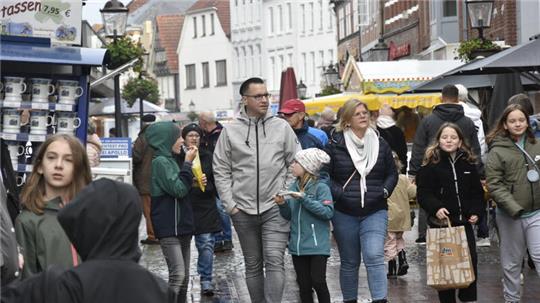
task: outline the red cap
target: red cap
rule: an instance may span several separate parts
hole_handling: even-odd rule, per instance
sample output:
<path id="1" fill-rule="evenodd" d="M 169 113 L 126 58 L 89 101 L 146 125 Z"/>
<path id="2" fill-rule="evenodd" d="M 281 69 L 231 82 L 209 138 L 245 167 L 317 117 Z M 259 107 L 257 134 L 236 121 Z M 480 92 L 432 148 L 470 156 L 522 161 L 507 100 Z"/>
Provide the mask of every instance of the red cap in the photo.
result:
<path id="1" fill-rule="evenodd" d="M 291 99 L 286 101 L 285 101 L 282 107 L 279 111 L 279 113 L 287 114 L 291 114 L 301 112 L 305 112 L 305 106 L 303 102 L 301 100 L 297 99 Z"/>

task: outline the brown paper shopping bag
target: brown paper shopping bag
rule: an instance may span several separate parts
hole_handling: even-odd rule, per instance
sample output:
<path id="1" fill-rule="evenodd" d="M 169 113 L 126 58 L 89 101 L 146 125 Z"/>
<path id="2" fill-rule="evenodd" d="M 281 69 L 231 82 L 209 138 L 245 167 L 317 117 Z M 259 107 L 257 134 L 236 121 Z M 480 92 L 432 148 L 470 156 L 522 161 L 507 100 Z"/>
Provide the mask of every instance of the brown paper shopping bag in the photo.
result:
<path id="1" fill-rule="evenodd" d="M 427 285 L 439 290 L 465 288 L 475 281 L 475 277 L 471 258 L 464 226 L 452 227 L 449 219 L 447 228 L 429 228 L 427 234 L 426 250 L 427 278 Z"/>

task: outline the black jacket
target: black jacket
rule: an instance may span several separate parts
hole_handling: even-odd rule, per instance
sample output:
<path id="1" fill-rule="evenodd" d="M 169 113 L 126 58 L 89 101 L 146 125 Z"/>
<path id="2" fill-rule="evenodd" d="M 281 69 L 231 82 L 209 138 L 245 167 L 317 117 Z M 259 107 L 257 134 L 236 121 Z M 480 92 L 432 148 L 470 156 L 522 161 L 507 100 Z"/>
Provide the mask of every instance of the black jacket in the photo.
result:
<path id="1" fill-rule="evenodd" d="M 450 217 L 453 224 L 463 224 L 472 215 L 480 216 L 484 208 L 483 193 L 483 189 L 481 185 L 480 178 L 475 165 L 470 163 L 464 159 L 462 153 L 458 152 L 456 158 L 453 162 L 447 153 L 441 152 L 441 161 L 433 165 L 432 163 L 421 167 L 416 178 L 417 186 L 417 198 L 420 205 L 430 216 L 435 217 L 436 212 L 441 208 L 446 208 L 450 213 Z M 456 192 L 456 188 L 455 177 L 459 191 L 459 196 Z"/>
<path id="2" fill-rule="evenodd" d="M 216 203 L 216 191 L 212 168 L 212 155 L 207 151 L 203 149 L 199 149 L 199 154 L 203 173 L 207 176 L 207 182 L 204 193 L 200 188 L 192 186 L 188 194 L 184 199 L 187 202 L 192 205 L 194 228 L 194 235 L 217 232 L 221 230 L 221 223 Z M 183 151 L 176 158 L 180 166 L 184 164 L 185 154 Z"/>
<path id="3" fill-rule="evenodd" d="M 9 215 L 12 221 L 11 223 L 14 224 L 16 218 L 20 212 L 19 188 L 16 184 L 14 168 L 13 168 L 6 142 L 2 139 L 0 139 L 0 172 L 2 175 L 2 180 L 3 180 L 7 195 L 7 202 L 6 204 Z"/>
<path id="4" fill-rule="evenodd" d="M 218 122 L 216 122 L 216 127 L 209 133 L 204 132 L 203 136 L 201 137 L 201 141 L 200 148 L 208 151 L 213 155 L 217 141 L 218 140 L 220 135 L 223 128 L 223 126 Z"/>
<path id="5" fill-rule="evenodd" d="M 377 127 L 381 137 L 387 142 L 392 150 L 397 154 L 400 161 L 403 166 L 400 172 L 405 175 L 407 171 L 407 145 L 403 131 L 397 126 L 394 125 L 385 129 Z"/>
<path id="6" fill-rule="evenodd" d="M 330 139 L 331 143 L 327 145 L 325 150 L 330 156 L 331 160 L 329 164 L 323 166 L 322 173 L 322 178 L 329 177 L 330 181 L 326 180 L 331 189 L 332 195 L 335 202 L 335 209 L 346 214 L 353 216 L 365 216 L 373 213 L 379 210 L 387 209 L 387 203 L 383 193 L 385 188 L 390 196 L 397 183 L 398 177 L 398 173 L 393 160 L 390 147 L 383 138 L 379 138 L 379 151 L 377 161 L 375 165 L 369 174 L 366 179 L 367 191 L 364 197 L 364 208 L 361 207 L 360 177 L 357 172 L 343 190 L 343 186 L 356 169 L 346 147 L 343 132 L 334 132 Z"/>
<path id="7" fill-rule="evenodd" d="M 138 191 L 130 185 L 106 179 L 100 179 L 90 184 L 59 212 L 58 220 L 84 262 L 80 265 L 66 271 L 62 271 L 53 266 L 45 272 L 26 280 L 16 288 L 10 287 L 2 293 L 2 302 L 76 302 L 130 302 L 139 303 L 162 302 L 174 302 L 174 295 L 165 282 L 138 264 L 141 254 L 138 244 L 138 229 L 142 213 Z"/>
<path id="8" fill-rule="evenodd" d="M 471 119 L 465 116 L 463 108 L 460 104 L 451 104 L 445 103 L 436 106 L 433 110 L 433 113 L 422 119 L 415 135 L 409 167 L 409 174 L 415 176 L 420 168 L 424 155 L 426 149 L 432 142 L 441 125 L 446 122 L 456 123 L 462 131 L 468 144 L 471 148 L 478 160 L 477 168 L 482 178 L 484 174 L 484 169 L 481 160 L 481 151 L 477 136 L 477 132 L 474 124 Z"/>

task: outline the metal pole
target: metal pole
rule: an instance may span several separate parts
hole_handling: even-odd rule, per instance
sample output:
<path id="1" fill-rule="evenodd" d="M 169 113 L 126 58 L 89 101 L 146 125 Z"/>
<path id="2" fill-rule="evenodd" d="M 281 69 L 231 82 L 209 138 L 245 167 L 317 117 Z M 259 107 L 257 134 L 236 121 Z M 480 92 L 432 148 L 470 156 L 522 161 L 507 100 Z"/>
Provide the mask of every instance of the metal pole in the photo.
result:
<path id="1" fill-rule="evenodd" d="M 139 105 L 140 121 L 140 131 L 142 131 L 143 125 L 143 119 L 142 119 L 144 114 L 143 103 L 143 99 L 141 98 L 139 98 Z"/>
<path id="2" fill-rule="evenodd" d="M 116 135 L 117 137 L 121 137 L 123 136 L 121 119 L 122 120 L 121 106 L 120 85 L 119 81 L 120 75 L 119 73 L 118 75 L 114 76 L 114 93 L 115 115 L 115 123 Z M 117 35 L 116 28 L 113 33 L 114 33 L 113 43 L 117 43 Z"/>

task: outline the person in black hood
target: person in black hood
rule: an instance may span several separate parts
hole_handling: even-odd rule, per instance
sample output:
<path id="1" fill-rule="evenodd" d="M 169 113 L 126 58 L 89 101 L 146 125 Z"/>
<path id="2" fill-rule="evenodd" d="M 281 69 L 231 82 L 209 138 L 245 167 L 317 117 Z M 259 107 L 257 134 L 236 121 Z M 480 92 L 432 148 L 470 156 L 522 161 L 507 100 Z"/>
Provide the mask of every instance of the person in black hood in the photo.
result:
<path id="1" fill-rule="evenodd" d="M 446 85 L 442 90 L 442 104 L 436 106 L 431 114 L 424 118 L 420 123 L 415 135 L 409 166 L 408 175 L 414 180 L 421 166 L 425 151 L 428 145 L 432 143 L 437 132 L 443 123 L 450 122 L 458 125 L 464 135 L 465 141 L 471 148 L 474 155 L 478 159 L 481 159 L 481 149 L 478 140 L 476 128 L 472 120 L 464 115 L 464 111 L 458 100 L 459 90 L 453 85 Z M 426 213 L 420 210 L 419 214 L 417 243 L 425 243 L 425 237 L 427 225 L 426 220 Z M 482 179 L 484 179 L 484 169 L 481 160 L 477 161 L 477 169 Z"/>
<path id="2" fill-rule="evenodd" d="M 53 266 L 46 271 L 29 279 L 15 287 L 10 287 L 2 292 L 2 302 L 141 302 L 174 302 L 175 296 L 164 281 L 137 264 L 142 254 L 138 245 L 138 230 L 142 213 L 137 190 L 130 185 L 107 179 L 100 179 L 90 184 L 59 212 L 58 220 L 83 261 L 79 266 L 63 271 Z"/>

